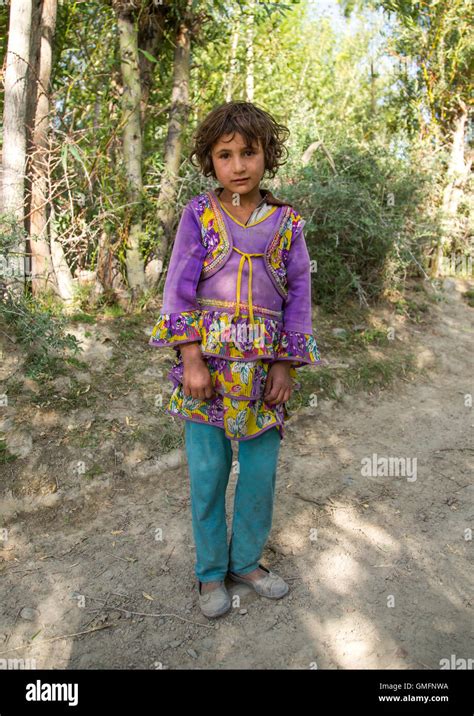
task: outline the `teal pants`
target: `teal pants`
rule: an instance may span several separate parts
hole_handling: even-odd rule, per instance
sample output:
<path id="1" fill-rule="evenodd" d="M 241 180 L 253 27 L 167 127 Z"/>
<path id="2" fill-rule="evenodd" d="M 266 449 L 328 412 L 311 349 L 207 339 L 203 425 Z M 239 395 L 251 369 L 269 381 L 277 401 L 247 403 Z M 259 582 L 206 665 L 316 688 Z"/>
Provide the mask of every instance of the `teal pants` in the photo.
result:
<path id="1" fill-rule="evenodd" d="M 278 456 L 281 439 L 277 427 L 270 428 L 256 437 L 239 442 L 239 469 L 235 493 L 231 538 L 228 546 L 225 504 L 226 491 L 232 466 L 232 446 L 223 429 L 209 424 L 185 421 L 185 441 L 190 481 L 192 524 L 196 553 L 195 574 L 200 582 L 223 581 L 228 571 L 245 574 L 257 568 L 266 542 L 271 530 Z"/>

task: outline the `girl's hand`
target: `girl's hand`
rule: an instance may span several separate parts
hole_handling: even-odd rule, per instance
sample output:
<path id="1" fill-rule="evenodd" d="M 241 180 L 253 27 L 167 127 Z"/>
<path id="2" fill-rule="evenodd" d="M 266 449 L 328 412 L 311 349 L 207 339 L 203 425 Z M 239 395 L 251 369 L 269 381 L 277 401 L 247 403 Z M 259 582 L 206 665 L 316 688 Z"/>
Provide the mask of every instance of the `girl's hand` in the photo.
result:
<path id="1" fill-rule="evenodd" d="M 212 398 L 216 396 L 208 367 L 202 356 L 199 344 L 194 343 L 183 345 L 180 350 L 183 357 L 183 392 L 185 396 L 190 396 L 193 398 L 203 400 Z"/>
<path id="2" fill-rule="evenodd" d="M 272 364 L 268 372 L 264 396 L 265 401 L 270 405 L 277 405 L 287 401 L 290 397 L 293 389 L 293 382 L 290 373 L 291 361 L 278 361 Z"/>

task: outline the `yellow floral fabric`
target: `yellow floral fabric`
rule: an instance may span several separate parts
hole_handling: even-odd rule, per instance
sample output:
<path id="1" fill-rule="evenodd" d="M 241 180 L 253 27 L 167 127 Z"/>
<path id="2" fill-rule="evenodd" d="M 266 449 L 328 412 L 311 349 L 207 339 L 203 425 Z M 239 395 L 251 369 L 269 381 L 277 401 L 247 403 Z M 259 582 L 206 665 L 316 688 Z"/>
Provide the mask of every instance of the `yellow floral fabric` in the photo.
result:
<path id="1" fill-rule="evenodd" d="M 273 427 L 278 427 L 280 438 L 284 438 L 284 424 L 289 415 L 285 404 L 270 406 L 263 399 L 270 364 L 277 359 L 292 359 L 291 351 L 283 347 L 286 337 L 278 321 L 260 316 L 254 316 L 254 323 L 248 323 L 248 315 L 243 313 L 237 322 L 229 313 L 204 309 L 168 315 L 161 313 L 152 333 L 149 344 L 160 347 L 167 346 L 177 349 L 177 356 L 167 377 L 173 382 L 173 391 L 165 410 L 168 414 L 197 422 L 203 422 L 223 428 L 228 438 L 234 440 L 250 439 Z M 183 395 L 183 374 L 184 368 L 179 345 L 200 340 L 202 353 L 208 367 L 215 394 L 211 399 L 202 400 Z M 298 353 L 289 370 L 295 391 L 300 388 L 295 367 L 311 362 L 319 362 L 319 355 L 314 336 L 306 334 L 298 334 Z"/>
<path id="2" fill-rule="evenodd" d="M 212 357 L 205 357 L 214 387 L 215 397 L 205 400 L 197 399 L 184 395 L 182 382 L 183 366 L 180 356 L 171 370 L 169 376 L 175 384 L 166 412 L 174 416 L 199 422 L 205 422 L 223 428 L 228 438 L 234 440 L 249 439 L 272 427 L 277 427 L 282 439 L 284 435 L 284 422 L 289 416 L 285 404 L 270 406 L 262 399 L 270 364 L 261 360 L 251 361 L 230 361 Z M 290 367 L 290 373 L 296 381 L 295 368 Z M 259 396 L 250 399 L 251 394 Z"/>
<path id="3" fill-rule="evenodd" d="M 278 320 L 256 315 L 253 322 L 248 322 L 248 314 L 244 313 L 236 320 L 234 316 L 223 311 L 211 310 L 195 310 L 172 314 L 160 314 L 151 334 L 150 344 L 157 347 L 168 346 L 176 348 L 183 343 L 201 341 L 201 348 L 204 355 L 215 356 L 227 359 L 244 360 L 268 359 L 273 361 L 292 359 L 293 366 L 300 367 L 308 363 L 315 364 L 322 362 L 314 335 L 284 330 Z"/>

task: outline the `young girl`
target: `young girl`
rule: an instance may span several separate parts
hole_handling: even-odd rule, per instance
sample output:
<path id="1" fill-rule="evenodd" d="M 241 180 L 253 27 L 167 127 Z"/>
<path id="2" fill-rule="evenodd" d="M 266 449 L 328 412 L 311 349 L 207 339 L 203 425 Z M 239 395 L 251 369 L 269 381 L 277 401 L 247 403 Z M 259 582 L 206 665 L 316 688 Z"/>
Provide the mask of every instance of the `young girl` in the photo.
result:
<path id="1" fill-rule="evenodd" d="M 201 610 L 208 618 L 227 613 L 232 603 L 224 583 L 225 577 L 247 584 L 268 598 L 282 598 L 290 589 L 283 579 L 259 563 L 271 526 L 278 454 L 288 412 L 285 405 L 294 390 L 300 388 L 295 368 L 321 362 L 312 329 L 310 261 L 303 233 L 304 220 L 287 202 L 281 201 L 259 185 L 266 171 L 274 177 L 284 148 L 283 137 L 288 130 L 250 102 L 228 102 L 212 110 L 197 129 L 191 160 L 196 157 L 204 176 L 212 175 L 222 186 L 193 197 L 184 208 L 177 231 L 166 278 L 162 309 L 149 341 L 151 346 L 175 348 L 177 357 L 168 375 L 174 387 L 166 412 L 184 419 L 186 452 L 189 467 L 192 520 L 197 559 L 195 565 Z M 238 440 L 238 473 L 231 538 L 227 546 L 225 495 L 232 463 L 231 440 Z"/>

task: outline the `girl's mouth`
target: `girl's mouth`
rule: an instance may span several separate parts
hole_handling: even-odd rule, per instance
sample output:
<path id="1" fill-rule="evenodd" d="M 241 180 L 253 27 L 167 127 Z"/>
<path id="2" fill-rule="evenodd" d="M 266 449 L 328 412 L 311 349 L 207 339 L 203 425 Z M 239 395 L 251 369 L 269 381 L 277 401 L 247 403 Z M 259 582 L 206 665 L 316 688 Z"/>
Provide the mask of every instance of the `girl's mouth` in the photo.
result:
<path id="1" fill-rule="evenodd" d="M 248 178 L 244 178 L 244 179 L 233 180 L 233 183 L 245 183 L 249 180 Z"/>

